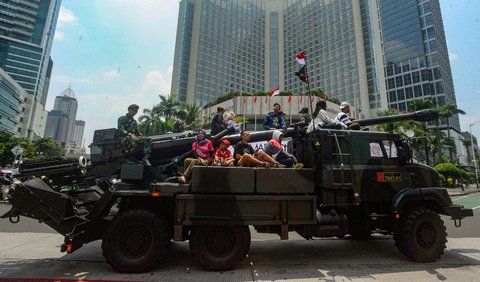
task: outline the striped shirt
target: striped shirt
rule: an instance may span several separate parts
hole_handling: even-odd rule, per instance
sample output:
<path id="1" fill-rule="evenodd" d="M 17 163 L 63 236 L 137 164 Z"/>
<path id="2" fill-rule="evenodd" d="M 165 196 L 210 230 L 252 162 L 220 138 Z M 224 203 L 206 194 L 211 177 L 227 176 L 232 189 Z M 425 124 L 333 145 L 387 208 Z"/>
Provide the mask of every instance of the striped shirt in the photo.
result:
<path id="1" fill-rule="evenodd" d="M 336 118 L 338 120 L 343 123 L 347 126 L 349 126 L 353 123 L 352 122 L 349 117 L 348 117 L 346 113 L 342 112 L 339 112 Z"/>

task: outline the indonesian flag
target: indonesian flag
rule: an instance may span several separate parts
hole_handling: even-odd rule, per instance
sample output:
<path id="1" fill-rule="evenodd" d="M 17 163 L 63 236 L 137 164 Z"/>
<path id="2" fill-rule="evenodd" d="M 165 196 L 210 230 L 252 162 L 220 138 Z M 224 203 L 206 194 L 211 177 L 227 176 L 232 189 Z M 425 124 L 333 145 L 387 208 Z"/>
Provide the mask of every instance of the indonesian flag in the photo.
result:
<path id="1" fill-rule="evenodd" d="M 244 97 L 243 101 L 244 103 L 244 105 L 247 101 L 247 97 Z"/>
<path id="2" fill-rule="evenodd" d="M 298 63 L 302 65 L 305 65 L 306 64 L 304 51 L 301 52 L 297 54 L 296 54 L 295 58 Z"/>
<path id="3" fill-rule="evenodd" d="M 270 97 L 275 96 L 279 94 L 280 94 L 279 86 L 278 86 L 270 93 L 269 97 L 270 95 Z"/>
<path id="4" fill-rule="evenodd" d="M 300 101 L 299 103 L 301 104 L 303 100 L 303 96 L 304 95 L 300 96 L 299 100 L 300 98 Z"/>
<path id="5" fill-rule="evenodd" d="M 254 96 L 253 101 L 254 105 L 257 101 L 257 96 Z"/>
<path id="6" fill-rule="evenodd" d="M 288 103 L 291 103 L 292 97 L 290 94 L 288 98 Z"/>

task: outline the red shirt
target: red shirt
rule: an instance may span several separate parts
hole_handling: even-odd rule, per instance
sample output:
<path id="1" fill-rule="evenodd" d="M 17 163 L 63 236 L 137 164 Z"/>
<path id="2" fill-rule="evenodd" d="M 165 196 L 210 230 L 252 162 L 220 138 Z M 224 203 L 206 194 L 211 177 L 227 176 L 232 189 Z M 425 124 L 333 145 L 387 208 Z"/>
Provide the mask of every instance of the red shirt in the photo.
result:
<path id="1" fill-rule="evenodd" d="M 220 148 L 216 150 L 215 156 L 220 158 L 225 159 L 230 157 L 234 157 L 233 156 L 230 150 L 226 149 L 225 148 L 225 152 L 222 152 L 222 151 Z"/>
<path id="2" fill-rule="evenodd" d="M 192 149 L 196 151 L 197 154 L 199 158 L 210 160 L 211 158 L 210 152 L 213 152 L 214 150 L 212 142 L 209 140 L 202 144 L 199 144 L 195 141 L 192 145 Z"/>

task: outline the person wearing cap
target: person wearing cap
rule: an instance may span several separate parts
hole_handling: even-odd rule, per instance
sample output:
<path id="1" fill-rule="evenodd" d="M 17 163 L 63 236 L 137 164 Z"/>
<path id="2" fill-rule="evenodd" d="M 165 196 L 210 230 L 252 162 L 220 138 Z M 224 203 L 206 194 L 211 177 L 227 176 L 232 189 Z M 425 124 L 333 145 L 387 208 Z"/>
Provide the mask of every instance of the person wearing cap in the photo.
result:
<path id="1" fill-rule="evenodd" d="M 281 107 L 279 103 L 274 103 L 274 105 L 273 112 L 270 112 L 266 115 L 263 126 L 265 130 L 286 129 L 287 127 L 285 121 L 283 117 L 283 113 L 281 111 Z"/>
<path id="2" fill-rule="evenodd" d="M 307 133 L 309 133 L 317 129 L 323 128 L 334 129 L 340 129 L 348 127 L 343 123 L 337 119 L 331 119 L 328 115 L 326 111 L 326 101 L 322 100 L 321 100 L 316 103 L 316 105 L 315 110 L 313 114 L 313 119 L 310 123 L 307 129 Z"/>
<path id="3" fill-rule="evenodd" d="M 214 161 L 214 165 L 221 166 L 232 166 L 234 163 L 234 159 L 232 153 L 228 148 L 230 144 L 229 140 L 225 139 L 224 139 L 220 141 L 220 145 L 218 149 L 216 150 L 215 155 Z"/>
<path id="4" fill-rule="evenodd" d="M 299 112 L 301 119 L 301 120 L 291 125 L 293 126 L 304 127 L 309 125 L 311 120 L 310 116 L 308 113 L 308 109 L 307 107 L 303 107 Z"/>
<path id="5" fill-rule="evenodd" d="M 354 123 L 351 119 L 347 114 L 350 113 L 350 106 L 348 102 L 342 102 L 340 106 L 340 111 L 337 116 L 336 119 L 344 124 L 345 124 L 347 129 L 358 130 L 360 129 L 360 125 L 358 123 Z"/>
<path id="6" fill-rule="evenodd" d="M 211 130 L 210 132 L 211 136 L 217 135 L 217 134 L 226 129 L 226 124 L 225 126 L 224 119 L 223 115 L 225 111 L 225 109 L 221 106 L 219 106 L 218 105 L 216 114 L 213 117 L 211 123 Z"/>
<path id="7" fill-rule="evenodd" d="M 148 166 L 152 166 L 151 165 L 148 159 L 151 152 L 151 146 L 152 142 L 150 138 L 143 136 L 138 129 L 138 125 L 134 117 L 138 113 L 139 106 L 135 104 L 129 105 L 127 114 L 122 116 L 118 118 L 117 127 L 118 131 L 118 135 L 122 143 L 128 147 L 131 153 L 139 144 L 143 144 L 143 150 L 144 156 L 142 160 L 143 163 Z"/>

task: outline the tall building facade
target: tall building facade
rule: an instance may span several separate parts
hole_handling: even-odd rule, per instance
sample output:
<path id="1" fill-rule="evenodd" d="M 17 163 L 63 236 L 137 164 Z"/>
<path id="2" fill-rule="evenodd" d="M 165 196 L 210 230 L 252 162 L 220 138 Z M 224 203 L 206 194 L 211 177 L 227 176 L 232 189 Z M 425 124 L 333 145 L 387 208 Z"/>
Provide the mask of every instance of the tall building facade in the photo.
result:
<path id="1" fill-rule="evenodd" d="M 85 125 L 85 121 L 79 120 L 75 120 L 75 124 L 74 122 L 75 127 L 74 131 L 73 142 L 76 146 L 76 147 L 80 149 L 84 144 L 83 145 L 83 140 Z"/>
<path id="2" fill-rule="evenodd" d="M 310 88 L 324 91 L 326 95 L 347 101 L 367 115 L 374 114 L 379 110 L 387 108 L 383 62 L 376 1 L 366 0 L 331 1 L 327 0 L 263 0 L 228 1 L 216 0 L 181 0 L 180 7 L 171 93 L 176 93 L 179 100 L 202 105 L 228 93 L 252 93 L 258 91 L 269 91 L 279 86 L 282 91 L 289 91 L 295 94 L 306 93 L 306 85 L 293 74 L 301 67 L 294 60 L 295 54 L 301 51 L 306 51 Z"/>
<path id="3" fill-rule="evenodd" d="M 25 137 L 28 126 L 29 114 L 27 103 L 30 95 L 14 80 L 5 72 L 0 67 L 0 131 L 8 132 L 19 137 Z"/>
<path id="4" fill-rule="evenodd" d="M 60 94 L 62 95 L 56 97 L 54 104 L 54 110 L 60 111 L 68 116 L 68 122 L 66 138 L 66 143 L 69 144 L 74 142 L 74 137 L 75 123 L 78 106 L 78 103 L 74 93 L 70 86 Z"/>
<path id="5" fill-rule="evenodd" d="M 389 107 L 403 111 L 411 110 L 411 101 L 415 99 L 431 99 L 440 106 L 448 103 L 456 105 L 456 100 L 453 83 L 439 0 L 378 0 L 383 43 L 388 103 Z M 455 116 L 450 119 L 450 126 L 460 133 L 459 116 Z M 441 124 L 447 124 L 444 119 Z"/>
<path id="6" fill-rule="evenodd" d="M 53 110 L 48 113 L 45 132 L 45 137 L 49 137 L 55 140 L 60 144 L 65 146 L 67 139 L 67 133 L 69 122 L 69 118 L 67 114 L 60 110 Z"/>
<path id="7" fill-rule="evenodd" d="M 48 84 L 49 63 L 51 66 L 50 54 L 56 25 L 61 5 L 61 0 L 0 0 L 0 66 L 11 77 L 28 93 L 32 96 L 31 102 L 34 112 L 30 121 L 31 127 L 27 135 L 31 136 L 36 132 L 41 135 L 43 135 L 46 118 L 45 106 L 48 90 Z"/>

